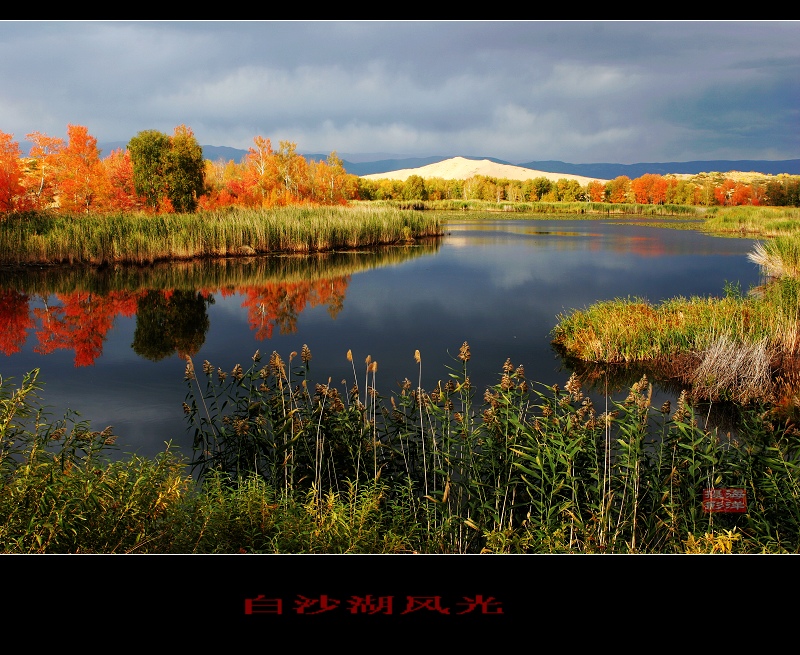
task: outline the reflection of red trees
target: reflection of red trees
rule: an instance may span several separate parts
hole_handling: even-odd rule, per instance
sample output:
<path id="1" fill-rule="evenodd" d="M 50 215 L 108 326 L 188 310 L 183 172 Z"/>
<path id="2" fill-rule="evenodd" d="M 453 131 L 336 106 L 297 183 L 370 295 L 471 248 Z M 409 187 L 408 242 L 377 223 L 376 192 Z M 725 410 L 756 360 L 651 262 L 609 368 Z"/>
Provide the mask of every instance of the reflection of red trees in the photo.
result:
<path id="1" fill-rule="evenodd" d="M 10 355 L 19 351 L 27 339 L 27 330 L 34 328 L 34 321 L 28 308 L 29 296 L 13 290 L 0 290 L 0 324 L 2 328 L 0 332 L 0 352 L 6 355 Z"/>
<path id="2" fill-rule="evenodd" d="M 40 344 L 34 350 L 42 354 L 48 354 L 57 349 L 73 349 L 75 353 L 75 367 L 92 365 L 97 357 L 102 354 L 103 343 L 117 315 L 135 316 L 139 292 L 118 291 L 103 295 L 81 291 L 67 294 L 56 294 L 60 304 L 35 309 L 34 313 L 41 322 L 36 334 Z"/>
<path id="3" fill-rule="evenodd" d="M 118 315 L 129 317 L 136 316 L 139 302 L 149 291 L 115 291 L 104 295 L 83 291 L 53 295 L 54 302 L 48 297 L 42 298 L 44 306 L 29 310 L 30 296 L 11 290 L 0 290 L 0 321 L 4 328 L 0 335 L 0 352 L 9 355 L 19 351 L 26 340 L 27 330 L 37 328 L 35 332 L 38 342 L 34 352 L 48 354 L 60 349 L 75 350 L 75 367 L 91 366 L 102 353 L 103 344 Z M 234 287 L 200 290 L 201 294 L 208 299 L 215 291 L 224 297 L 242 293 L 246 297 L 241 306 L 247 308 L 249 324 L 258 340 L 270 339 L 276 325 L 281 333 L 288 334 L 296 332 L 298 316 L 308 307 L 327 305 L 329 313 L 333 318 L 342 309 L 349 276 L 339 278 L 283 283 L 271 283 L 264 286 Z M 173 289 L 161 292 L 167 301 L 174 295 Z"/>
<path id="4" fill-rule="evenodd" d="M 256 287 L 247 287 L 237 290 L 246 296 L 242 306 L 247 308 L 250 328 L 255 330 L 257 340 L 270 339 L 276 325 L 282 334 L 293 334 L 297 328 L 297 317 L 308 306 L 328 305 L 329 312 L 333 318 L 342 309 L 346 288 L 349 282 L 349 276 L 331 279 L 322 279 L 312 282 L 277 283 Z"/>

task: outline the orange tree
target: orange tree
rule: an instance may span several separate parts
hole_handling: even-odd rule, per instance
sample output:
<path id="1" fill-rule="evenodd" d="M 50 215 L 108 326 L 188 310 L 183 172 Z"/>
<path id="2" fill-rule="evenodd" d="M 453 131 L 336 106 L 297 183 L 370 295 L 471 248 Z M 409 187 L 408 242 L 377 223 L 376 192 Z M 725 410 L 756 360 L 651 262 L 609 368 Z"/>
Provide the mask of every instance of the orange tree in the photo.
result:
<path id="1" fill-rule="evenodd" d="M 17 209 L 24 191 L 22 179 L 21 153 L 18 142 L 13 142 L 13 135 L 0 132 L 0 212 L 9 213 Z"/>

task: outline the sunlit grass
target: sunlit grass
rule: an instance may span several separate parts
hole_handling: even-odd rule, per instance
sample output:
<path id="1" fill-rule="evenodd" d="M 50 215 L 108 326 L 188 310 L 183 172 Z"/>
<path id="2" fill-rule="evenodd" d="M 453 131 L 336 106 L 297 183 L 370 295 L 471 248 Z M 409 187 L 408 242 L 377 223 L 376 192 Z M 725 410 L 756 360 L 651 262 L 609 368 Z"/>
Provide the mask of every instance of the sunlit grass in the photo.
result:
<path id="1" fill-rule="evenodd" d="M 371 205 L 400 208 L 412 208 L 420 210 L 478 212 L 495 212 L 509 214 L 540 214 L 598 217 L 617 215 L 646 216 L 665 216 L 700 217 L 701 210 L 695 206 L 668 204 L 605 203 L 599 202 L 568 201 L 556 202 L 534 201 L 526 202 L 502 200 L 498 201 L 453 199 L 440 200 L 384 200 L 362 201 L 361 206 Z M 515 218 L 519 216 L 508 216 Z"/>
<path id="2" fill-rule="evenodd" d="M 705 216 L 702 229 L 711 233 L 734 236 L 755 237 L 776 237 L 800 232 L 800 208 L 788 207 L 733 206 L 735 207 L 709 207 L 704 211 Z"/>
<path id="3" fill-rule="evenodd" d="M 755 399 L 774 400 L 773 382 L 782 374 L 781 363 L 792 362 L 800 353 L 800 334 L 798 328 L 800 313 L 800 281 L 786 276 L 746 295 L 731 285 L 724 297 L 675 297 L 655 305 L 638 298 L 618 299 L 596 303 L 586 308 L 562 314 L 552 334 L 554 345 L 567 355 L 583 361 L 617 364 L 646 363 L 677 376 L 691 386 L 699 397 L 720 398 L 745 402 Z"/>
<path id="4" fill-rule="evenodd" d="M 31 214 L 11 216 L 0 223 L 0 263 L 17 265 L 34 264 L 87 264 L 96 265 L 118 263 L 146 264 L 161 260 L 178 260 L 199 257 L 223 257 L 284 252 L 309 253 L 401 243 L 421 237 L 442 234 L 440 220 L 436 214 L 382 207 L 354 206 L 309 208 L 290 207 L 259 211 L 238 209 L 190 214 L 131 214 L 74 216 Z"/>
<path id="5" fill-rule="evenodd" d="M 46 420 L 35 400 L 41 386 L 34 371 L 18 388 L 0 380 L 0 543 L 5 553 L 569 553 L 798 552 L 800 545 L 799 431 L 758 408 L 745 414 L 737 439 L 702 426 L 686 394 L 681 394 L 676 406 L 651 407 L 652 385 L 645 377 L 634 384 L 625 400 L 606 399 L 604 407 L 595 407 L 574 373 L 563 386 L 546 386 L 526 380 L 523 367 L 506 360 L 495 384 L 482 391 L 471 386 L 469 346 L 465 343 L 444 381 L 429 390 L 407 381 L 387 401 L 376 392 L 374 374 L 364 379 L 374 391 L 351 388 L 346 396 L 311 380 L 308 358 L 290 356 L 285 364 L 275 353 L 264 366 L 256 355 L 250 368 L 235 365 L 229 374 L 208 363 L 188 379 L 187 417 L 198 429 L 198 457 L 208 465 L 196 482 L 188 474 L 188 465 L 167 452 L 152 460 L 137 457 L 110 462 L 103 456 L 113 438 L 110 428 L 93 432 L 86 424 Z M 747 511 L 737 515 L 703 512 L 703 489 L 735 487 L 747 493 Z"/>

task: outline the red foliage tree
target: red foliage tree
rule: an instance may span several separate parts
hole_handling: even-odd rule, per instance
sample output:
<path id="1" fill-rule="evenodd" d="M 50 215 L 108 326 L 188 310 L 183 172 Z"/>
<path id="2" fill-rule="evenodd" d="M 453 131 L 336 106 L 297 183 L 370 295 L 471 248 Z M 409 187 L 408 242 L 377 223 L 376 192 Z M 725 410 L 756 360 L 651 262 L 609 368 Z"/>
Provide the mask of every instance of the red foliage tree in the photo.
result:
<path id="1" fill-rule="evenodd" d="M 664 203 L 666 199 L 667 183 L 663 177 L 655 174 L 645 174 L 631 181 L 631 189 L 636 203 L 645 204 L 660 204 Z"/>
<path id="2" fill-rule="evenodd" d="M 100 152 L 97 146 L 97 139 L 89 134 L 85 126 L 67 125 L 68 143 L 56 156 L 57 181 L 59 206 L 62 211 L 88 213 L 97 199 L 105 194 L 105 178 L 100 160 Z"/>
<path id="3" fill-rule="evenodd" d="M 0 212 L 9 213 L 19 208 L 20 202 L 24 192 L 22 181 L 21 153 L 18 142 L 13 141 L 13 135 L 0 131 Z"/>
<path id="4" fill-rule="evenodd" d="M 631 181 L 629 177 L 624 175 L 617 177 L 606 184 L 608 199 L 611 203 L 624 203 L 628 202 L 628 195 L 630 188 Z"/>
<path id="5" fill-rule="evenodd" d="M 606 189 L 604 184 L 596 180 L 588 182 L 587 188 L 587 192 L 591 201 L 594 202 L 604 202 L 605 200 Z"/>
<path id="6" fill-rule="evenodd" d="M 103 174 L 105 181 L 102 194 L 98 204 L 106 211 L 131 211 L 143 208 L 143 201 L 136 195 L 133 177 L 133 168 L 130 153 L 127 149 L 118 149 L 113 151 L 101 161 Z"/>

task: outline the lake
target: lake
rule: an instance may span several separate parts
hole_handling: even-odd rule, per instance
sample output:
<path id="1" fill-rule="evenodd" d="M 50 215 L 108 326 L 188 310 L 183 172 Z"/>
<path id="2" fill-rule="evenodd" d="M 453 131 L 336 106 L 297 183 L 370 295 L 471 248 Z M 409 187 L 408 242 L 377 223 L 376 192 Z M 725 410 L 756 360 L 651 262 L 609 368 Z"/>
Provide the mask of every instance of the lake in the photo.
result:
<path id="1" fill-rule="evenodd" d="M 363 389 L 366 357 L 378 362 L 376 388 L 385 398 L 397 391 L 404 377 L 416 383 L 421 370 L 413 355 L 420 350 L 422 387 L 430 390 L 438 380 L 446 381 L 464 341 L 470 344 L 469 374 L 481 402 L 485 386 L 498 382 L 505 360 L 524 367 L 528 381 L 563 385 L 572 371 L 549 344 L 559 315 L 604 299 L 641 297 L 654 303 L 673 296 L 722 296 L 726 283 L 739 284 L 744 292 L 762 281 L 758 267 L 747 259 L 754 240 L 714 237 L 688 229 L 671 229 L 637 219 L 498 219 L 489 214 L 479 218 L 447 220 L 444 236 L 415 244 L 369 251 L 169 264 L 138 268 L 0 271 L 0 319 L 5 324 L 0 349 L 0 377 L 20 382 L 25 372 L 39 367 L 43 402 L 56 419 L 69 407 L 98 430 L 113 425 L 119 453 L 153 456 L 169 441 L 190 456 L 192 444 L 181 407 L 187 392 L 184 354 L 190 354 L 198 371 L 204 360 L 228 372 L 238 363 L 247 368 L 257 349 L 266 358 L 275 350 L 286 361 L 306 343 L 312 353 L 309 380 L 345 388 L 354 384 L 353 366 L 346 357 L 351 350 L 358 380 Z M 656 385 L 653 405 L 674 397 L 674 388 Z"/>

